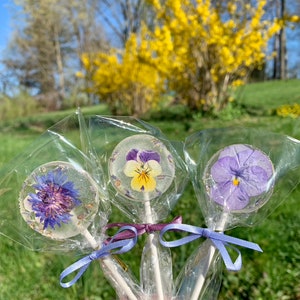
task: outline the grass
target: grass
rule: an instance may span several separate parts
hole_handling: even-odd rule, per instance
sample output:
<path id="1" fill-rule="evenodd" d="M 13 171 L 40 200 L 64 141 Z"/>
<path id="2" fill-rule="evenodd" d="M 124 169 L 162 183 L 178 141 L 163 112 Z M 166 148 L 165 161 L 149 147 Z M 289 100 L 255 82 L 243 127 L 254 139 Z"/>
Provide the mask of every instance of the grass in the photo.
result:
<path id="1" fill-rule="evenodd" d="M 230 231 L 230 235 L 257 242 L 263 249 L 264 253 L 258 253 L 245 249 L 241 249 L 243 257 L 243 269 L 236 274 L 224 270 L 222 286 L 219 299 L 292 300 L 300 300 L 300 245 L 299 241 L 300 231 L 300 219 L 299 208 L 300 189 L 296 189 L 291 195 L 274 213 L 267 217 L 258 225 L 252 228 L 236 228 Z M 114 292 L 104 277 L 96 262 L 92 264 L 82 278 L 72 288 L 64 289 L 59 286 L 59 275 L 62 270 L 79 258 L 77 254 L 69 255 L 65 254 L 32 252 L 4 237 L 0 236 L 0 300 L 12 299 L 19 300 L 52 300 L 56 299 L 77 300 L 87 300 L 114 299 Z M 181 121 L 148 121 L 153 125 L 159 127 L 171 140 L 184 140 L 186 136 L 194 132 L 208 128 L 245 126 L 259 128 L 293 136 L 300 139 L 300 128 L 298 119 L 282 118 L 272 115 L 253 116 L 245 115 L 237 119 L 225 120 L 206 118 L 195 118 L 185 119 Z M 1 129 L 0 138 L 0 166 L 25 149 L 42 131 L 71 112 L 67 111 L 19 120 L 14 124 L 0 124 Z M 296 81 L 288 82 L 269 82 L 249 85 L 244 88 L 240 100 L 250 106 L 257 106 L 265 110 L 272 109 L 283 104 L 294 103 L 300 93 L 296 86 Z M 203 220 L 192 187 L 189 185 L 171 215 L 170 220 L 177 215 L 182 215 L 184 222 L 195 225 L 203 226 Z M 180 271 L 186 259 L 197 245 L 197 241 L 192 244 L 172 249 L 174 265 L 174 275 Z M 133 269 L 135 275 L 138 276 L 139 257 L 143 243 L 143 238 L 137 247 L 129 253 L 122 255 L 123 260 Z M 108 110 L 103 106 L 90 108 L 83 113 L 92 114 L 107 114 Z M 111 221 L 127 221 L 114 208 Z M 281 84 L 286 88 L 277 88 Z"/>
<path id="2" fill-rule="evenodd" d="M 246 106 L 256 108 L 270 112 L 275 109 L 279 106 L 283 104 L 289 104 L 300 103 L 300 80 L 296 79 L 291 80 L 275 81 L 269 81 L 249 84 L 241 87 L 237 92 L 239 102 Z"/>

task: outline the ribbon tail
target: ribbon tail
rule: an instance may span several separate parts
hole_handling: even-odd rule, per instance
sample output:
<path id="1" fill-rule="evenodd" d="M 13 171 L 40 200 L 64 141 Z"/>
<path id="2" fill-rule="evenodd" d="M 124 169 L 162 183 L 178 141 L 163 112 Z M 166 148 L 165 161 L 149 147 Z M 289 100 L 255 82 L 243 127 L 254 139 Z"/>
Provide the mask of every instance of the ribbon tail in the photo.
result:
<path id="1" fill-rule="evenodd" d="M 68 267 L 60 274 L 60 285 L 65 288 L 67 288 L 71 286 L 78 281 L 78 280 L 83 274 L 86 270 L 92 261 L 112 254 L 119 254 L 124 253 L 130 251 L 134 247 L 137 242 L 137 231 L 134 227 L 130 226 L 123 226 L 117 233 L 117 235 L 123 231 L 129 230 L 133 232 L 134 238 L 118 241 L 114 241 L 114 236 L 111 240 L 110 243 L 104 246 L 99 250 L 95 251 L 89 255 L 79 260 Z M 63 279 L 77 270 L 79 270 L 75 276 L 71 281 L 64 283 Z"/>
<path id="2" fill-rule="evenodd" d="M 213 240 L 217 240 L 227 244 L 232 244 L 246 248 L 260 252 L 264 252 L 263 251 L 258 244 L 251 242 L 238 238 L 232 237 L 225 234 L 224 233 L 216 232 L 211 231 L 207 237 L 213 239 Z"/>
<path id="3" fill-rule="evenodd" d="M 215 246 L 219 251 L 222 258 L 227 269 L 231 271 L 238 271 L 241 269 L 242 265 L 242 258 L 241 253 L 237 248 L 222 242 L 222 241 L 211 239 L 211 240 Z M 233 262 L 226 248 L 226 246 L 227 246 L 233 249 L 238 255 L 237 259 Z"/>
<path id="4" fill-rule="evenodd" d="M 78 280 L 83 274 L 87 269 L 91 262 L 92 261 L 89 256 L 87 256 L 76 262 L 71 265 L 64 270 L 60 275 L 60 285 L 64 288 L 68 288 L 70 287 L 78 281 Z M 65 283 L 64 284 L 63 279 L 77 270 L 79 270 L 72 280 L 68 282 Z"/>

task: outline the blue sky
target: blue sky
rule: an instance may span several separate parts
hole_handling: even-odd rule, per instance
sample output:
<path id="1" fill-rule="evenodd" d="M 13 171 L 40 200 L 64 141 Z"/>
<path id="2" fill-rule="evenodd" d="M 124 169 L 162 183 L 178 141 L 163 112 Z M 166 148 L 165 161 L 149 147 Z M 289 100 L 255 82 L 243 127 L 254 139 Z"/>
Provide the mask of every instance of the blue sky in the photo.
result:
<path id="1" fill-rule="evenodd" d="M 9 6 L 10 8 L 13 4 L 13 1 L 11 0 L 0 0 L 0 51 L 2 52 L 8 42 L 10 33 L 11 32 L 10 15 L 10 11 Z"/>

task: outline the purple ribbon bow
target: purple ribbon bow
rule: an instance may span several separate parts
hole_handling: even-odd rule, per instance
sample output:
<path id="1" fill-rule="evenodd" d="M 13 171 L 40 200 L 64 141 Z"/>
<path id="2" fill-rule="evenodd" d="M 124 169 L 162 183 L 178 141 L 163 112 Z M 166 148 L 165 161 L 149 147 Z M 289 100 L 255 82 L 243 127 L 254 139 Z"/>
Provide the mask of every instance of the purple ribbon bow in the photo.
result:
<path id="1" fill-rule="evenodd" d="M 173 224 L 181 224 L 182 222 L 182 218 L 181 216 L 177 216 L 169 223 L 149 224 L 144 224 L 124 223 L 113 223 L 107 224 L 105 228 L 106 230 L 112 228 L 124 228 L 122 227 L 127 226 L 133 227 L 135 228 L 137 232 L 137 236 L 143 235 L 145 233 L 152 233 L 158 231 L 160 231 L 168 225 Z M 130 230 L 126 231 L 124 231 L 120 233 L 115 235 L 113 238 L 115 241 L 120 240 L 131 238 L 134 236 L 133 232 Z M 105 241 L 110 241 L 110 238 Z"/>
<path id="2" fill-rule="evenodd" d="M 130 251 L 134 247 L 137 242 L 137 231 L 134 227 L 130 226 L 124 226 L 117 232 L 116 236 L 120 234 L 124 231 L 131 232 L 131 236 L 132 237 L 120 240 L 116 240 L 113 236 L 109 241 L 109 242 L 100 249 L 91 253 L 91 254 L 79 260 L 65 269 L 60 275 L 60 285 L 65 288 L 71 287 L 74 283 L 75 284 L 87 269 L 92 261 L 105 257 L 112 254 L 121 254 Z M 72 280 L 66 283 L 62 282 L 64 278 L 78 270 L 78 272 Z"/>
<path id="3" fill-rule="evenodd" d="M 216 232 L 212 230 L 205 228 L 198 227 L 190 225 L 182 224 L 171 224 L 166 226 L 161 230 L 160 235 L 160 242 L 163 246 L 168 247 L 175 247 L 183 245 L 202 237 L 209 238 L 217 249 L 218 249 L 222 257 L 227 269 L 233 271 L 237 271 L 241 269 L 242 264 L 242 260 L 240 251 L 236 248 L 227 244 L 232 244 L 240 246 L 251 249 L 256 251 L 263 252 L 259 245 L 254 243 L 237 238 L 232 237 L 224 234 L 220 232 Z M 168 242 L 163 239 L 163 235 L 168 231 L 183 231 L 191 234 L 187 236 L 177 240 Z M 226 248 L 226 246 L 233 248 L 238 254 L 237 259 L 233 262 Z"/>

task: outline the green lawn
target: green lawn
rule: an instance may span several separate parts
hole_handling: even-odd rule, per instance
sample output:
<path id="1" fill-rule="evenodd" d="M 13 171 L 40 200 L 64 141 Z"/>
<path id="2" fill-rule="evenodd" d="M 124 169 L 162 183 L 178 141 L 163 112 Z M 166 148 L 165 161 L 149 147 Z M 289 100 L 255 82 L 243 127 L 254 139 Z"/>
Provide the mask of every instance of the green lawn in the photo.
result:
<path id="1" fill-rule="evenodd" d="M 231 235 L 254 241 L 263 248 L 264 253 L 258 253 L 245 249 L 240 249 L 243 256 L 243 269 L 237 273 L 223 271 L 223 282 L 219 299 L 284 300 L 295 300 L 300 299 L 300 247 L 299 239 L 300 235 L 300 191 L 298 187 L 288 199 L 269 216 L 258 225 L 252 228 L 237 228 L 230 231 Z M 6 238 L 0 236 L 0 300 L 54 300 L 58 299 L 77 300 L 87 300 L 114 299 L 114 293 L 104 277 L 97 263 L 92 264 L 79 282 L 69 289 L 64 289 L 59 286 L 59 275 L 62 270 L 80 257 L 63 254 L 32 252 Z M 253 116 L 245 115 L 239 118 L 226 121 L 218 119 L 206 118 L 193 118 L 180 121 L 148 121 L 153 125 L 159 127 L 171 140 L 184 140 L 186 136 L 206 128 L 229 127 L 253 127 L 289 135 L 300 139 L 299 119 L 281 118 L 274 116 Z M 24 120 L 19 120 L 14 124 L 0 124 L 0 167 L 24 149 L 50 124 L 57 121 L 71 112 L 62 112 L 58 114 L 49 114 Z M 299 102 L 300 92 L 299 81 L 293 80 L 285 82 L 272 82 L 252 84 L 243 89 L 239 100 L 250 106 L 258 106 L 266 110 L 275 108 L 283 104 Z M 203 225 L 203 219 L 190 184 L 171 215 L 170 220 L 177 215 L 182 215 L 184 222 L 199 226 Z M 180 271 L 187 257 L 196 246 L 197 241 L 189 245 L 180 247 L 172 250 L 174 262 L 174 275 Z M 143 244 L 143 238 L 138 245 L 132 252 L 121 256 L 132 268 L 136 276 L 138 276 L 139 255 Z M 107 109 L 102 106 L 90 108 L 83 112 L 89 114 L 108 114 Z M 126 221 L 114 208 L 112 221 Z"/>
<path id="2" fill-rule="evenodd" d="M 274 109 L 283 104 L 287 104 L 300 103 L 300 80 L 296 79 L 291 80 L 281 81 L 269 81 L 249 84 L 242 87 L 237 91 L 238 101 L 244 104 L 249 106 L 260 107 L 266 110 L 270 109 Z"/>

